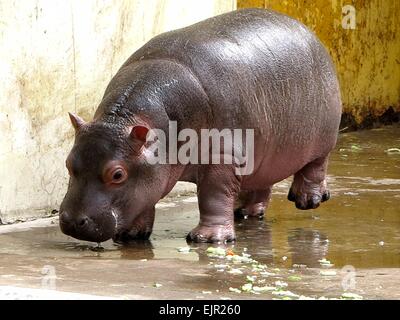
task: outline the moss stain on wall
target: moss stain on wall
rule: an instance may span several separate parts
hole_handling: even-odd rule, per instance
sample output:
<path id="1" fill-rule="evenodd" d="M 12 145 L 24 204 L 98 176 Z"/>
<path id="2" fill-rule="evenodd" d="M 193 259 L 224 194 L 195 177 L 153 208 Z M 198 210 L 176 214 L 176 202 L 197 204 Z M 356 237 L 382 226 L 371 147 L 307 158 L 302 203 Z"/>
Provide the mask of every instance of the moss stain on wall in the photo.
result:
<path id="1" fill-rule="evenodd" d="M 379 117 L 389 110 L 393 112 L 400 112 L 400 19 L 398 15 L 400 11 L 400 2 L 392 0 L 330 0 L 291 0 L 238 0 L 238 8 L 255 7 L 265 7 L 287 14 L 301 21 L 313 30 L 328 49 L 335 63 L 340 80 L 344 112 L 351 115 L 358 125 L 369 119 Z M 342 27 L 342 20 L 348 12 L 343 13 L 342 8 L 347 5 L 355 7 L 356 29 L 346 29 Z"/>

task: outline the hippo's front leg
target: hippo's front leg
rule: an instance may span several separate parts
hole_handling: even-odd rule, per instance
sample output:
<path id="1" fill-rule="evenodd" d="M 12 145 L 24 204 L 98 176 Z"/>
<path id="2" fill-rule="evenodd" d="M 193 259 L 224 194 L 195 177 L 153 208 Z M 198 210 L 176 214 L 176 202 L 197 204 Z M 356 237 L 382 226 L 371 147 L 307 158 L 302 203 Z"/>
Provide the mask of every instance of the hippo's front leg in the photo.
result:
<path id="1" fill-rule="evenodd" d="M 118 231 L 116 235 L 112 239 L 117 243 L 125 244 L 137 240 L 148 240 L 152 232 L 154 222 L 155 214 L 155 208 L 153 207 L 143 212 L 137 217 L 133 221 L 129 229 L 124 228 L 124 229 Z"/>
<path id="2" fill-rule="evenodd" d="M 234 221 L 234 203 L 240 189 L 240 179 L 234 175 L 234 169 L 226 165 L 210 165 L 202 168 L 199 173 L 199 178 L 197 184 L 197 190 L 200 214 L 200 221 L 197 227 L 190 232 L 187 237 L 187 241 L 202 242 L 226 242 L 235 240 Z"/>

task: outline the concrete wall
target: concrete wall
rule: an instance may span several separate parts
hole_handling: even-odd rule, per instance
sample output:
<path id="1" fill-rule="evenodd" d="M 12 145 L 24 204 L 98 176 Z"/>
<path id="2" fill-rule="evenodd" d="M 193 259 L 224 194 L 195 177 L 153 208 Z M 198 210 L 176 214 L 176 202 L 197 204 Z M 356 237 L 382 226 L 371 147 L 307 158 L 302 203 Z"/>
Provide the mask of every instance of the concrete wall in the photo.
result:
<path id="1" fill-rule="evenodd" d="M 236 0 L 84 0 L 0 0 L 0 218 L 3 223 L 50 214 L 53 209 L 57 209 L 66 189 L 67 177 L 64 161 L 73 141 L 73 131 L 68 120 L 67 111 L 74 111 L 87 119 L 92 115 L 109 80 L 128 56 L 155 35 L 165 31 L 185 26 L 214 15 L 235 9 Z"/>
<path id="2" fill-rule="evenodd" d="M 253 7 L 262 7 L 269 8 L 285 13 L 302 21 L 316 33 L 330 52 L 336 65 L 339 76 L 345 112 L 352 115 L 358 124 L 367 119 L 381 116 L 390 107 L 400 113 L 400 1 L 394 0 L 257 0 L 238 0 L 238 8 Z M 351 27 L 350 12 L 347 5 L 351 5 L 355 10 L 355 29 L 347 28 Z"/>

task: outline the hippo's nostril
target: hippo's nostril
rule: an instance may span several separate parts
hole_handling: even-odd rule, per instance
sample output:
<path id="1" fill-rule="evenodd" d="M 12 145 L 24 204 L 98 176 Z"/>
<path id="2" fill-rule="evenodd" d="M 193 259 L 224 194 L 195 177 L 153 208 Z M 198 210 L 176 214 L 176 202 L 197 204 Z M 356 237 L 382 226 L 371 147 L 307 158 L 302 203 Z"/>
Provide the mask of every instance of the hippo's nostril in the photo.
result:
<path id="1" fill-rule="evenodd" d="M 83 217 L 79 217 L 76 222 L 76 224 L 79 228 L 83 228 L 84 227 L 88 224 L 88 219 L 89 221 L 88 217 L 84 216 Z"/>

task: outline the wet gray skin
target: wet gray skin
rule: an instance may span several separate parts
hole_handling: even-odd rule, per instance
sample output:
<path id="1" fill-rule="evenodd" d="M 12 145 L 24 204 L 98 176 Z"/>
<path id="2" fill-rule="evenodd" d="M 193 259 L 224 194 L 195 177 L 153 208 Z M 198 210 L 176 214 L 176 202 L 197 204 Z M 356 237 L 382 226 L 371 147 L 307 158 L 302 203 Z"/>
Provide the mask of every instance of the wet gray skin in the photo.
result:
<path id="1" fill-rule="evenodd" d="M 329 181 L 333 198 L 318 209 L 306 211 L 297 210 L 286 198 L 290 181 L 285 181 L 275 186 L 270 207 L 264 220 L 250 219 L 235 222 L 239 241 L 227 246 L 240 254 L 244 247 L 258 262 L 267 264 L 269 270 L 277 275 L 266 278 L 266 285 L 278 280 L 287 282 L 289 291 L 315 297 L 338 297 L 343 294 L 341 268 L 346 265 L 355 266 L 357 273 L 357 284 L 354 290 L 365 298 L 400 298 L 398 288 L 400 284 L 400 153 L 387 154 L 385 150 L 400 146 L 400 127 L 389 127 L 382 129 L 341 134 L 335 152 L 331 155 Z M 149 241 L 139 241 L 127 247 L 120 246 L 110 241 L 101 244 L 104 249 L 100 251 L 92 250 L 97 244 L 77 240 L 62 234 L 56 222 L 53 227 L 32 229 L 28 231 L 0 234 L 0 285 L 12 285 L 40 287 L 43 276 L 41 272 L 44 265 L 54 265 L 57 273 L 57 289 L 61 290 L 129 297 L 188 298 L 218 298 L 222 297 L 241 298 L 273 298 L 270 293 L 258 295 L 246 293 L 236 294 L 229 291 L 229 287 L 239 287 L 245 283 L 246 274 L 236 275 L 218 271 L 210 262 L 221 265 L 226 261 L 207 257 L 205 250 L 210 244 L 193 244 L 191 253 L 179 253 L 176 248 L 187 246 L 185 236 L 198 218 L 196 196 L 187 196 L 171 201 L 164 201 L 157 208 L 154 232 Z M 330 277 L 321 276 L 319 259 L 329 259 L 335 266 L 328 270 L 336 270 L 338 276 Z M 301 281 L 292 282 L 288 280 L 291 275 L 301 276 Z M 308 268 L 294 268 L 292 264 L 306 264 Z M 162 283 L 162 288 L 154 288 L 153 283 Z M 271 271 L 277 267 L 281 270 Z"/>

